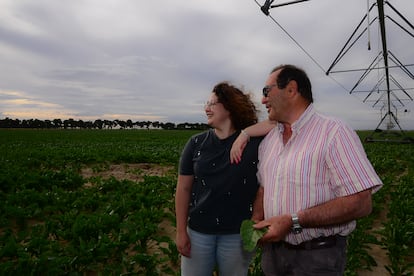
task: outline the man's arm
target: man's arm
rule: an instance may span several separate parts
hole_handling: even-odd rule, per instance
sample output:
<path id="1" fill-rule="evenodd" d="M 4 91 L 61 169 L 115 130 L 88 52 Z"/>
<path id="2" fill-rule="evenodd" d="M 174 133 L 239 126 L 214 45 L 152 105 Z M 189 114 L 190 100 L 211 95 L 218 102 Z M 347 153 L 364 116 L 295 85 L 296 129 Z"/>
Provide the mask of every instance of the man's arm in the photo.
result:
<path id="1" fill-rule="evenodd" d="M 368 215 L 372 210 L 371 188 L 366 190 L 349 196 L 340 197 L 329 201 L 323 204 L 303 210 L 298 211 L 299 222 L 302 227 L 307 228 L 321 227 L 326 226 L 345 223 Z M 291 214 L 285 214 L 280 216 L 276 216 L 260 222 L 253 226 L 258 229 L 268 227 L 267 233 L 263 236 L 262 241 L 269 241 L 273 242 L 282 240 L 291 230 L 292 224 L 292 219 Z"/>
<path id="2" fill-rule="evenodd" d="M 253 211 L 251 219 L 255 222 L 258 222 L 264 219 L 264 211 L 263 204 L 264 192 L 264 188 L 261 186 L 260 186 L 257 192 L 255 200 L 253 206 Z"/>
<path id="3" fill-rule="evenodd" d="M 302 227 L 319 227 L 344 223 L 361 218 L 370 214 L 372 210 L 371 188 L 366 190 L 349 196 L 341 197 L 335 199 L 327 202 L 324 204 L 307 209 L 298 212 L 299 222 Z"/>

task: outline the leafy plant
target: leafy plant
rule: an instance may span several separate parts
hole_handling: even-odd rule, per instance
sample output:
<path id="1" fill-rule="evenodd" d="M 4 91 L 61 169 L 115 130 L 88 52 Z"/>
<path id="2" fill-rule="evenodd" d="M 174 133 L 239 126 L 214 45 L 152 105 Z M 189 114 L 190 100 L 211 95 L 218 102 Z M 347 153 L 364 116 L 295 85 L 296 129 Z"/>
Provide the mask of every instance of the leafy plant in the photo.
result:
<path id="1" fill-rule="evenodd" d="M 267 231 L 265 228 L 259 229 L 254 228 L 253 225 L 256 223 L 251 220 L 244 220 L 241 225 L 240 231 L 243 243 L 243 246 L 246 251 L 252 252 L 256 247 L 257 243 L 260 239 Z"/>
<path id="2" fill-rule="evenodd" d="M 172 238 L 167 236 L 160 226 L 167 221 L 174 226 L 174 197 L 180 152 L 189 137 L 198 131 L 126 130 L 30 130 L 0 130 L 0 275 L 177 275 L 179 271 L 179 255 Z M 370 254 L 370 245 L 378 243 L 387 251 L 390 262 L 387 268 L 390 275 L 409 275 L 412 270 L 413 250 L 413 188 L 414 148 L 410 144 L 364 144 L 368 156 L 384 183 L 384 187 L 373 197 L 373 212 L 369 217 L 359 220 L 357 228 L 349 238 L 347 275 L 357 275 L 359 271 L 372 268 L 376 260 Z M 107 170 L 110 165 L 127 162 L 137 163 L 142 162 L 173 166 L 176 171 L 165 177 L 143 175 L 143 180 L 138 182 L 113 178 L 92 177 L 85 179 L 81 174 L 81 167 L 90 167 L 95 173 Z M 263 275 L 260 266 L 261 248 L 257 247 L 248 275 Z M 255 247 L 259 236 L 249 222 L 250 246 Z M 384 210 L 388 213 L 380 229 L 373 228 L 373 224 Z"/>

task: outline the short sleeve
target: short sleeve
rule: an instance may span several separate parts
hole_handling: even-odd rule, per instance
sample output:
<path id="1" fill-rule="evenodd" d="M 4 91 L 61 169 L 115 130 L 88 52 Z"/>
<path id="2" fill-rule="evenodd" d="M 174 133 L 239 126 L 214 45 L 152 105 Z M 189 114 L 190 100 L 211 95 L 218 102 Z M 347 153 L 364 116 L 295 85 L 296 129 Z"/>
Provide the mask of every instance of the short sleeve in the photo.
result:
<path id="1" fill-rule="evenodd" d="M 195 146 L 194 139 L 192 136 L 187 142 L 184 148 L 183 149 L 180 159 L 179 166 L 179 174 L 182 175 L 194 175 L 193 162 L 194 150 Z"/>
<path id="2" fill-rule="evenodd" d="M 373 187 L 375 192 L 383 184 L 367 157 L 361 142 L 357 134 L 348 126 L 347 125 L 339 127 L 339 128 L 329 147 L 327 162 L 331 176 L 330 182 L 334 192 L 338 196 L 347 196 Z"/>

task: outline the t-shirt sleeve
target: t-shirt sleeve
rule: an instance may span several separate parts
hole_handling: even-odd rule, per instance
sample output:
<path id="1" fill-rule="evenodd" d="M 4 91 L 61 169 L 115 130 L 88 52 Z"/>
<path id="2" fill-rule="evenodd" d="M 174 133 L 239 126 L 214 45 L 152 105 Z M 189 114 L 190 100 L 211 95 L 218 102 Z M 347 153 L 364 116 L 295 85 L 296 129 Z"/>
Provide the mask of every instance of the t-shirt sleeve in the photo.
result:
<path id="1" fill-rule="evenodd" d="M 192 136 L 187 142 L 184 148 L 183 149 L 180 159 L 179 166 L 179 174 L 182 175 L 194 175 L 193 162 L 194 150 L 195 146 L 194 139 Z"/>

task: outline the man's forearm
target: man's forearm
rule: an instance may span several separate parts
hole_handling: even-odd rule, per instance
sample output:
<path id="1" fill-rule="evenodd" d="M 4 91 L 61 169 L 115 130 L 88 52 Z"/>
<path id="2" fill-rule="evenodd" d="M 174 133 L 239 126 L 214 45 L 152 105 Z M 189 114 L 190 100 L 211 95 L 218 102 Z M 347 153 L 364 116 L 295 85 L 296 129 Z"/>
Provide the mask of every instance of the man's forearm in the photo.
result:
<path id="1" fill-rule="evenodd" d="M 342 224 L 365 216 L 371 213 L 372 209 L 371 188 L 353 195 L 337 198 L 320 205 L 307 209 L 298 211 L 299 222 L 302 227 L 307 228 L 320 227 L 338 224 Z"/>
<path id="2" fill-rule="evenodd" d="M 260 221 L 264 219 L 264 209 L 263 204 L 264 190 L 262 186 L 260 186 L 257 192 L 255 200 L 253 206 L 252 220 L 256 222 Z"/>

